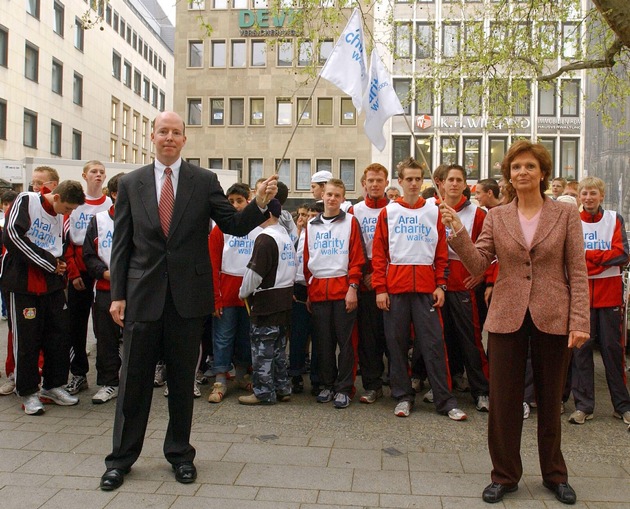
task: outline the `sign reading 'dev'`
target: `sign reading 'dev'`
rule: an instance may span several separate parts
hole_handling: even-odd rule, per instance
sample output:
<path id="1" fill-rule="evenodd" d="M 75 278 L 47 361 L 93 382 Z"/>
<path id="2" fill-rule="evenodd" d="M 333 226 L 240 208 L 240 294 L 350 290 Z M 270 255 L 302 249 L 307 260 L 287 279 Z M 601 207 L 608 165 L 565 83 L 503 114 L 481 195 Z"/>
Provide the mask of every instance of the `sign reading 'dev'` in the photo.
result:
<path id="1" fill-rule="evenodd" d="M 292 9 L 281 11 L 272 16 L 270 10 L 265 9 L 263 10 L 243 10 L 239 11 L 239 28 L 250 28 L 255 26 L 259 28 L 283 27 L 286 22 L 290 23 L 294 15 L 295 11 Z"/>

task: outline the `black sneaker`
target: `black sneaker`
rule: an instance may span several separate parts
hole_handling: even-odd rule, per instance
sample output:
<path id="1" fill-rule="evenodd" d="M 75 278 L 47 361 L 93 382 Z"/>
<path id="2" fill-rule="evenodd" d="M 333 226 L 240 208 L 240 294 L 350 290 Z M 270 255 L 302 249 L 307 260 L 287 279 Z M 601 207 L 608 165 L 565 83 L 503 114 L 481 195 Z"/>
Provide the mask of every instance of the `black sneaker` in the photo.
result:
<path id="1" fill-rule="evenodd" d="M 301 375 L 296 376 L 292 377 L 292 393 L 295 394 L 299 394 L 304 392 L 304 383 Z"/>
<path id="2" fill-rule="evenodd" d="M 80 391 L 88 389 L 88 382 L 86 377 L 79 375 L 75 375 L 65 387 L 65 390 L 71 395 L 77 395 Z"/>

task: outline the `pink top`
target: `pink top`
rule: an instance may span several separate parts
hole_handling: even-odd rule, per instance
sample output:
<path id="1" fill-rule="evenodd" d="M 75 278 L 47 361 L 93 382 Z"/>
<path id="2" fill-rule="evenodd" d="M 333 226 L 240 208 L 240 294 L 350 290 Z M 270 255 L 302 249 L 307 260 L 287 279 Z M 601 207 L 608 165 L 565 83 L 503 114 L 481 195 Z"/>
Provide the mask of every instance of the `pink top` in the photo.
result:
<path id="1" fill-rule="evenodd" d="M 530 247 L 534 237 L 536 230 L 538 226 L 542 209 L 542 207 L 532 218 L 528 220 L 519 210 L 518 213 L 519 220 L 525 241 L 528 247 Z"/>

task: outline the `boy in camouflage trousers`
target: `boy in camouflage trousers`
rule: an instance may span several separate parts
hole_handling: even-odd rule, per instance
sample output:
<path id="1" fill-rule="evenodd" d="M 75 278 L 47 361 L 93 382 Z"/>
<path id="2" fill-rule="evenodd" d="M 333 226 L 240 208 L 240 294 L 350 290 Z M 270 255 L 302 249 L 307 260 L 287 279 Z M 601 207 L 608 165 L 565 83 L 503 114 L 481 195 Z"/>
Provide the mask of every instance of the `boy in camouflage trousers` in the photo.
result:
<path id="1" fill-rule="evenodd" d="M 255 241 L 251 260 L 248 264 L 239 293 L 239 298 L 244 299 L 249 306 L 251 323 L 250 330 L 253 376 L 253 394 L 239 397 L 239 403 L 247 405 L 274 404 L 278 401 L 290 401 L 291 385 L 287 372 L 286 345 L 286 329 L 290 323 L 293 298 L 293 288 L 296 271 L 296 256 L 293 244 L 285 228 L 278 223 L 282 209 L 280 203 L 276 198 L 267 205 L 271 217 L 261 226 L 264 228 Z"/>

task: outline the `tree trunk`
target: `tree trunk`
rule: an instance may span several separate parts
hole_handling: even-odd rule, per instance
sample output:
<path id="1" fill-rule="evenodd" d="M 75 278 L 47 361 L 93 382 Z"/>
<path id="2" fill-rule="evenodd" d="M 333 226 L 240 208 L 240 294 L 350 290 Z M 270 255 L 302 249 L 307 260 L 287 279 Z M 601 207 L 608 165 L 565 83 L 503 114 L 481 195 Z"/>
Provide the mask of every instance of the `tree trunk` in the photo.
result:
<path id="1" fill-rule="evenodd" d="M 623 44 L 626 49 L 630 49 L 630 9 L 629 0 L 592 0 L 596 7 L 601 13 L 605 20 Z"/>

